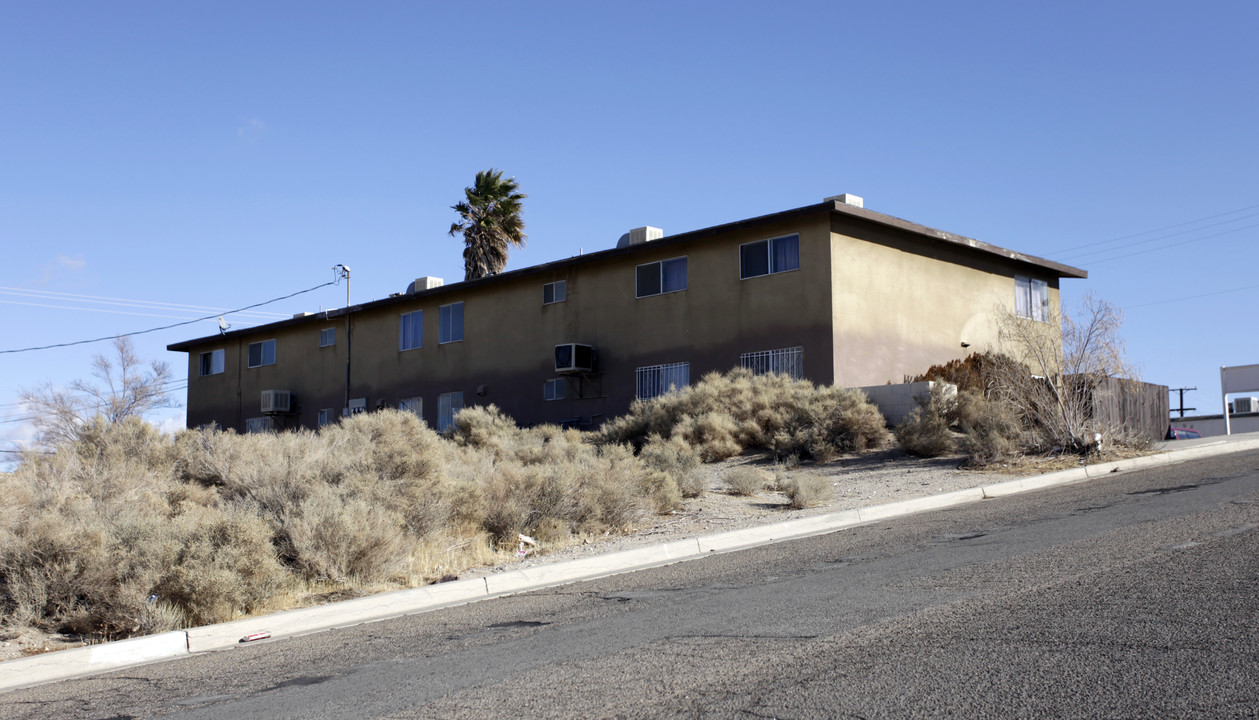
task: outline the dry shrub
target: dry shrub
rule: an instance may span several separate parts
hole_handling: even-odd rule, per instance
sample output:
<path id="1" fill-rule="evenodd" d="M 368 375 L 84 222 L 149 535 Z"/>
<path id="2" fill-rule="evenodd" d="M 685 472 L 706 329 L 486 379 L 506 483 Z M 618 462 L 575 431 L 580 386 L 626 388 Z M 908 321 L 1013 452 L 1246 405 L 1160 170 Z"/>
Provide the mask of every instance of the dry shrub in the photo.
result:
<path id="1" fill-rule="evenodd" d="M 841 453 L 881 447 L 890 437 L 880 412 L 858 391 L 830 386 L 817 387 L 807 380 L 795 380 L 780 374 L 756 375 L 743 368 L 725 374 L 709 373 L 697 384 L 645 401 L 634 401 L 628 414 L 606 424 L 601 432 L 602 442 L 629 443 L 641 449 L 653 434 L 665 438 L 680 437 L 694 447 L 704 461 L 712 462 L 752 450 L 772 450 L 780 457 L 791 455 L 813 460 L 829 460 Z"/>
<path id="2" fill-rule="evenodd" d="M 270 526 L 262 518 L 246 509 L 229 506 L 221 508 L 192 508 L 173 520 L 180 537 L 180 545 L 175 562 L 154 589 L 158 599 L 179 606 L 194 625 L 228 620 L 243 614 L 262 610 L 270 599 L 290 586 L 292 578 L 277 557 Z"/>
<path id="3" fill-rule="evenodd" d="M 677 436 L 666 439 L 654 434 L 649 436 L 639 455 L 643 463 L 650 469 L 671 475 L 683 498 L 694 498 L 702 496 L 706 488 L 703 477 L 698 471 L 701 461 L 700 455 L 688 442 Z"/>
<path id="4" fill-rule="evenodd" d="M 788 478 L 781 483 L 783 491 L 789 499 L 790 508 L 801 509 L 823 505 L 828 503 L 834 498 L 834 485 L 826 478 L 820 475 L 807 474 Z"/>
<path id="5" fill-rule="evenodd" d="M 955 445 L 950 427 L 957 414 L 957 400 L 956 389 L 937 381 L 931 387 L 929 393 L 916 398 L 918 405 L 895 429 L 896 440 L 907 453 L 922 457 L 936 457 L 953 452 Z"/>
<path id="6" fill-rule="evenodd" d="M 773 480 L 772 474 L 760 469 L 744 466 L 730 469 L 723 478 L 728 490 L 731 494 L 743 496 L 755 496 L 764 490 Z"/>
<path id="7" fill-rule="evenodd" d="M 407 567 L 409 548 L 413 541 L 400 518 L 388 506 L 341 494 L 331 487 L 323 486 L 306 498 L 285 521 L 283 525 L 294 553 L 294 561 L 307 580 L 328 580 L 338 583 L 352 582 L 361 584 L 386 581 Z"/>
<path id="8" fill-rule="evenodd" d="M 528 532 L 558 544 L 577 534 L 597 534 L 633 526 L 649 511 L 666 512 L 681 504 L 680 482 L 692 476 L 699 457 L 680 439 L 661 442 L 650 466 L 625 445 L 588 443 L 580 433 L 553 427 L 521 429 L 494 408 L 471 408 L 459 414 L 451 440 L 439 436 L 411 414 L 395 411 L 361 414 L 320 430 L 243 435 L 211 428 L 181 432 L 174 440 L 139 420 L 85 425 L 76 441 L 58 446 L 52 455 L 25 455 L 14 473 L 0 474 L 0 622 L 114 637 L 228 619 L 265 610 L 310 586 L 421 582 L 415 572 L 449 574 L 496 557 L 491 542 L 515 541 L 515 533 Z"/>
<path id="9" fill-rule="evenodd" d="M 970 464 L 982 465 L 1005 461 L 1018 454 L 1024 444 L 1022 427 L 1011 406 L 998 400 L 991 400 L 973 391 L 959 393 L 957 411 L 959 427 L 963 434 L 962 449 L 968 456 Z"/>

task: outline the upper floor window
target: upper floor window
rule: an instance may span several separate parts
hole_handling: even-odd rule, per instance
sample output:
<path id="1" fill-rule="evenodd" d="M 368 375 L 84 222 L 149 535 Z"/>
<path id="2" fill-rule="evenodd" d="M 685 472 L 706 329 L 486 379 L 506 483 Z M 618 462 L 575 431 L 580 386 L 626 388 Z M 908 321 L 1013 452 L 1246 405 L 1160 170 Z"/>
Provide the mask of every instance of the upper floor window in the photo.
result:
<path id="1" fill-rule="evenodd" d="M 423 404 L 422 397 L 417 396 L 400 400 L 398 404 L 398 409 L 403 411 L 412 413 L 417 416 L 422 417 L 422 412 Z"/>
<path id="2" fill-rule="evenodd" d="M 1048 282 L 1024 276 L 1015 276 L 1016 287 L 1015 308 L 1017 317 L 1030 319 L 1035 321 L 1046 322 L 1049 318 L 1049 303 Z"/>
<path id="3" fill-rule="evenodd" d="M 336 328 L 333 327 L 320 330 L 320 347 L 328 347 L 335 346 L 336 342 Z"/>
<path id="4" fill-rule="evenodd" d="M 784 236 L 740 245 L 740 277 L 743 279 L 800 269 L 799 248 L 799 234 Z"/>
<path id="5" fill-rule="evenodd" d="M 217 349 L 212 351 L 200 353 L 199 360 L 199 375 L 204 376 L 223 373 L 225 370 L 225 349 Z"/>
<path id="6" fill-rule="evenodd" d="M 462 341 L 464 337 L 464 302 L 457 302 L 439 307 L 439 344 Z"/>
<path id="7" fill-rule="evenodd" d="M 335 419 L 334 410 L 331 408 L 326 408 L 318 410 L 317 423 L 317 427 L 323 427 L 332 423 Z"/>
<path id="8" fill-rule="evenodd" d="M 401 314 L 399 329 L 399 351 L 422 348 L 423 310 L 417 310 L 412 312 Z"/>
<path id="9" fill-rule="evenodd" d="M 269 365 L 274 365 L 276 362 L 275 343 L 274 339 L 249 344 L 248 351 L 248 368 L 254 368 Z"/>
<path id="10" fill-rule="evenodd" d="M 756 374 L 783 374 L 795 379 L 803 379 L 803 347 L 798 347 L 745 353 L 740 356 L 740 366 L 749 369 Z"/>
<path id="11" fill-rule="evenodd" d="M 543 305 L 566 301 L 566 281 L 561 280 L 543 285 Z"/>
<path id="12" fill-rule="evenodd" d="M 640 265 L 636 269 L 636 296 L 640 298 L 648 296 L 684 290 L 688 288 L 688 278 L 687 257 L 682 257 Z"/>
<path id="13" fill-rule="evenodd" d="M 636 394 L 638 398 L 646 400 L 674 391 L 689 385 L 689 363 L 683 362 L 642 367 L 636 369 Z"/>

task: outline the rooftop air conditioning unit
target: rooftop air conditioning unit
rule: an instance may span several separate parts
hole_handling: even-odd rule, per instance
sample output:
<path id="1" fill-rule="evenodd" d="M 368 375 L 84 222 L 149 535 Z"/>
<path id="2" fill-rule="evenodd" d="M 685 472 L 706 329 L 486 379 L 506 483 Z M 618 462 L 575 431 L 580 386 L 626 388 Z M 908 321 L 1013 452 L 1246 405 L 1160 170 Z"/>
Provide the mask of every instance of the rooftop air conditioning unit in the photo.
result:
<path id="1" fill-rule="evenodd" d="M 349 400 L 347 407 L 343 409 L 342 417 L 347 417 L 351 415 L 362 413 L 366 411 L 366 398 L 354 398 Z"/>
<path id="2" fill-rule="evenodd" d="M 290 412 L 291 408 L 292 395 L 290 391 L 286 390 L 266 390 L 261 392 L 261 412 L 270 414 Z"/>
<path id="3" fill-rule="evenodd" d="M 588 373 L 594 370 L 596 357 L 595 348 L 589 345 L 574 343 L 555 345 L 555 373 Z"/>
<path id="4" fill-rule="evenodd" d="M 1241 397 L 1234 398 L 1232 402 L 1234 414 L 1243 414 L 1259 412 L 1259 398 L 1253 397 Z"/>

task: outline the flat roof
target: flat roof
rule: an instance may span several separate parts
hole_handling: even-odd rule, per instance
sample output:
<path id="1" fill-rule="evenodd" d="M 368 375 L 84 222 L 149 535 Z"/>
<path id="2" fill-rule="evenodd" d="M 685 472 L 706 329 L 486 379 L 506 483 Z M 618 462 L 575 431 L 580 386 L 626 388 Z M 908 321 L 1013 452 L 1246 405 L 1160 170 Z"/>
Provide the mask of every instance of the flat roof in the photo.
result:
<path id="1" fill-rule="evenodd" d="M 722 233 L 779 221 L 793 217 L 829 212 L 855 218 L 986 255 L 992 255 L 1052 272 L 1057 277 L 1085 279 L 1088 271 L 915 223 L 882 213 L 850 205 L 837 200 L 828 200 L 820 203 L 669 236 L 641 244 L 612 248 L 518 269 L 469 281 L 461 281 L 409 294 L 405 293 L 343 308 L 304 315 L 244 329 L 174 343 L 167 346 L 168 351 L 185 351 L 197 346 L 231 337 L 256 334 L 260 331 L 344 316 L 348 314 L 411 301 L 416 298 L 437 296 L 450 292 L 460 292 L 510 279 L 551 272 L 561 268 L 602 261 L 666 245 L 681 244 Z"/>

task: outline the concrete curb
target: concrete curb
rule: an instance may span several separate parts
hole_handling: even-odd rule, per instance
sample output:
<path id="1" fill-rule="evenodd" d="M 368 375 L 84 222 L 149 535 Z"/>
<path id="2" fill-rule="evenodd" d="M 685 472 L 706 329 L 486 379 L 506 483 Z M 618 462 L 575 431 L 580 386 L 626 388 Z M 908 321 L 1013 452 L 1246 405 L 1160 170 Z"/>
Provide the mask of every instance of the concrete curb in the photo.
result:
<path id="1" fill-rule="evenodd" d="M 188 654 L 187 635 L 184 631 L 175 631 L 160 634 L 41 654 L 0 663 L 0 691 L 100 673 L 150 662 L 177 657 Z"/>
<path id="2" fill-rule="evenodd" d="M 888 519 L 1077 482 L 1121 472 L 1170 465 L 1195 459 L 1259 449 L 1259 436 L 1241 440 L 1213 442 L 1132 459 L 1097 464 L 942 494 L 759 526 L 558 563 L 503 572 L 476 578 L 386 593 L 331 604 L 179 631 L 38 655 L 0 663 L 0 692 L 69 678 L 93 675 L 125 667 L 240 646 L 245 635 L 265 631 L 278 639 L 378 621 L 496 597 L 562 585 L 700 558 L 707 555 L 822 534 Z"/>

